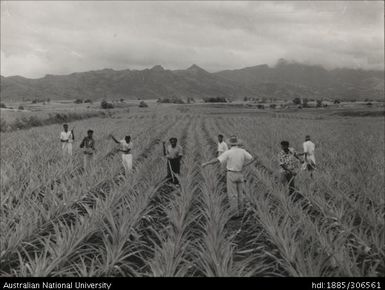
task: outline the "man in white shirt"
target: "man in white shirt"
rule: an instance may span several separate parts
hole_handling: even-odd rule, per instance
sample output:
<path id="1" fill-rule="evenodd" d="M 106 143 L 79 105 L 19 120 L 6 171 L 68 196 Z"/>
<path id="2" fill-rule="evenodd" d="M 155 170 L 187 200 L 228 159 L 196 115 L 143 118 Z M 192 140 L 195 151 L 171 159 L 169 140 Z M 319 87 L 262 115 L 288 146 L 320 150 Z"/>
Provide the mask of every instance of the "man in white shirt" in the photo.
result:
<path id="1" fill-rule="evenodd" d="M 62 148 L 63 156 L 72 156 L 72 144 L 74 140 L 74 135 L 73 130 L 69 131 L 68 128 L 68 124 L 64 124 L 63 127 L 64 131 L 61 132 L 60 136 L 60 140 L 62 144 Z"/>
<path id="2" fill-rule="evenodd" d="M 228 147 L 226 143 L 223 139 L 225 137 L 221 134 L 219 134 L 218 137 L 217 155 L 217 157 L 221 155 L 223 153 L 228 150 Z"/>
<path id="3" fill-rule="evenodd" d="M 236 136 L 231 136 L 228 142 L 230 149 L 226 151 L 218 157 L 213 159 L 208 162 L 202 164 L 203 167 L 213 164 L 217 163 L 226 164 L 227 174 L 226 182 L 227 186 L 227 191 L 229 199 L 230 204 L 230 208 L 234 215 L 238 217 L 242 215 L 244 208 L 244 178 L 242 172 L 243 168 L 253 162 L 253 158 L 250 153 L 243 149 L 239 147 L 240 142 Z"/>
<path id="4" fill-rule="evenodd" d="M 305 141 L 303 144 L 303 148 L 304 152 L 300 154 L 305 156 L 306 168 L 310 173 L 311 178 L 313 178 L 313 172 L 315 169 L 316 162 L 315 161 L 315 155 L 314 153 L 315 149 L 315 145 L 311 140 L 309 135 L 306 135 L 305 140 Z"/>
<path id="5" fill-rule="evenodd" d="M 125 171 L 126 175 L 127 174 L 132 171 L 132 151 L 131 153 L 132 148 L 132 144 L 131 137 L 129 136 L 125 136 L 125 138 L 119 141 L 112 135 L 110 135 L 113 140 L 117 143 L 121 145 L 121 149 L 118 150 L 121 152 L 122 152 L 122 161 Z"/>

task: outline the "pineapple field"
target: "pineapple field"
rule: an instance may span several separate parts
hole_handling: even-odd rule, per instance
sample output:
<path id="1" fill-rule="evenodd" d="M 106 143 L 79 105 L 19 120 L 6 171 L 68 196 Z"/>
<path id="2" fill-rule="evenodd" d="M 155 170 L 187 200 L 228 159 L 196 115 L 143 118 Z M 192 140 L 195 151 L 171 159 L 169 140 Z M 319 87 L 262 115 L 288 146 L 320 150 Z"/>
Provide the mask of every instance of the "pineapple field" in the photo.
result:
<path id="1" fill-rule="evenodd" d="M 337 277 L 342 276 L 381 277 L 385 271 L 384 128 L 383 117 L 355 118 L 332 117 L 319 119 L 303 114 L 255 114 L 216 113 L 198 110 L 180 111 L 153 111 L 127 113 L 121 112 L 112 117 L 87 119 L 70 123 L 70 127 L 75 126 L 74 154 L 71 160 L 63 158 L 59 138 L 61 124 L 51 125 L 1 134 L 1 198 L 0 277 L 58 276 L 63 277 L 112 277 L 123 276 L 158 277 L 183 276 L 204 277 L 221 276 L 294 277 L 317 276 Z M 225 169 L 220 166 L 202 168 L 201 164 L 215 157 L 217 145 L 217 137 L 220 133 L 228 137 L 235 134 L 243 140 L 245 149 L 258 161 L 245 169 L 247 208 L 240 221 L 231 219 L 226 192 Z M 306 171 L 299 171 L 296 180 L 297 190 L 304 198 L 299 201 L 291 199 L 278 178 L 280 142 L 286 139 L 300 152 L 306 134 L 310 134 L 316 145 L 317 169 L 312 180 Z M 163 181 L 167 173 L 166 161 L 162 149 L 162 141 L 166 141 L 171 137 L 176 137 L 184 152 L 178 187 Z M 108 137 L 111 133 L 119 137 L 131 135 L 133 143 L 133 173 L 125 175 L 117 145 Z M 90 172 L 84 172 L 79 142 L 89 128 L 94 130 L 96 158 Z"/>

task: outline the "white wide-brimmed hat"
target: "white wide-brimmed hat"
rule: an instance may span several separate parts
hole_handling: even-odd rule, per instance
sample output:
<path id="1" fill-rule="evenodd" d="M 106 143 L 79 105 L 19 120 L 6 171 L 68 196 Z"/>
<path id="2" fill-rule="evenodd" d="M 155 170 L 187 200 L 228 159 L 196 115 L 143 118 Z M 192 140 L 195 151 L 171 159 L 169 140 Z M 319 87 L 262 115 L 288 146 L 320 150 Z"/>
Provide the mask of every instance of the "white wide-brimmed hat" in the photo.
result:
<path id="1" fill-rule="evenodd" d="M 242 143 L 240 139 L 238 139 L 238 137 L 234 135 L 232 135 L 228 140 L 228 142 L 227 140 L 228 145 L 233 146 L 241 145 Z"/>

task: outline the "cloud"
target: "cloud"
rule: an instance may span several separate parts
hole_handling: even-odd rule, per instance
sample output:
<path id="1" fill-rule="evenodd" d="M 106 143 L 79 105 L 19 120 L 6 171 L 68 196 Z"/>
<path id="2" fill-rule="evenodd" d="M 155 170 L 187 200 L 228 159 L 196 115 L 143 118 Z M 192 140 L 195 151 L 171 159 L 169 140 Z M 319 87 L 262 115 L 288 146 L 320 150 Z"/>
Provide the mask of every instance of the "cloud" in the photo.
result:
<path id="1" fill-rule="evenodd" d="M 61 74 L 106 68 L 121 69 L 140 69 L 159 64 L 171 69 L 185 68 L 195 63 L 210 71 L 245 67 L 266 63 L 272 65 L 280 58 L 324 65 L 328 68 L 347 67 L 370 69 L 384 69 L 384 3 L 380 1 L 284 1 L 249 2 L 239 1 L 182 1 L 178 2 L 156 1 L 133 2 L 115 1 L 25 1 L 1 1 L 1 75 L 21 75 L 34 78 L 50 74 Z"/>

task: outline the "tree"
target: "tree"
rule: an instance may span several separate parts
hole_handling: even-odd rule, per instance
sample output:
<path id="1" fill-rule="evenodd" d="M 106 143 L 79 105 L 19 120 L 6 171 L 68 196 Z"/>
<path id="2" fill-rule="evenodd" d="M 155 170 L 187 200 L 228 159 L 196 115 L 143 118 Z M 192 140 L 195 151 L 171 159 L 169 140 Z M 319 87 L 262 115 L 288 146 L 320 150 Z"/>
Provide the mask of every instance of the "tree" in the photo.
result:
<path id="1" fill-rule="evenodd" d="M 19 105 L 18 110 L 24 110 L 24 107 L 21 105 Z"/>
<path id="2" fill-rule="evenodd" d="M 171 103 L 180 104 L 184 104 L 184 101 L 180 98 L 173 96 L 174 97 L 166 98 L 160 98 L 156 101 L 159 103 Z"/>
<path id="3" fill-rule="evenodd" d="M 108 101 L 103 100 L 101 103 L 101 108 L 104 109 L 111 109 L 115 107 L 110 103 L 106 102 Z"/>
<path id="4" fill-rule="evenodd" d="M 340 100 L 336 99 L 334 100 L 334 104 L 340 104 Z"/>
<path id="5" fill-rule="evenodd" d="M 4 103 L 0 103 L 0 108 L 7 108 L 5 104 Z"/>
<path id="6" fill-rule="evenodd" d="M 322 107 L 322 100 L 317 100 L 316 103 L 316 107 Z"/>
<path id="7" fill-rule="evenodd" d="M 139 105 L 139 107 L 144 108 L 144 107 L 148 107 L 148 104 L 146 102 L 142 101 L 141 101 Z"/>
<path id="8" fill-rule="evenodd" d="M 204 102 L 207 103 L 225 103 L 227 102 L 226 98 L 222 97 L 206 97 L 208 98 L 203 98 Z"/>
<path id="9" fill-rule="evenodd" d="M 77 99 L 73 102 L 76 104 L 80 104 L 83 103 L 83 100 L 81 99 Z"/>
<path id="10" fill-rule="evenodd" d="M 301 99 L 297 97 L 298 98 L 293 99 L 293 103 L 297 105 L 300 105 L 301 103 Z"/>
<path id="11" fill-rule="evenodd" d="M 189 97 L 188 96 L 187 101 L 188 104 L 195 103 L 195 99 L 193 97 Z"/>
<path id="12" fill-rule="evenodd" d="M 270 108 L 275 109 L 276 108 L 276 104 L 270 104 Z"/>
<path id="13" fill-rule="evenodd" d="M 309 107 L 308 104 L 308 99 L 306 98 L 304 98 L 302 102 L 303 107 L 305 108 Z"/>

